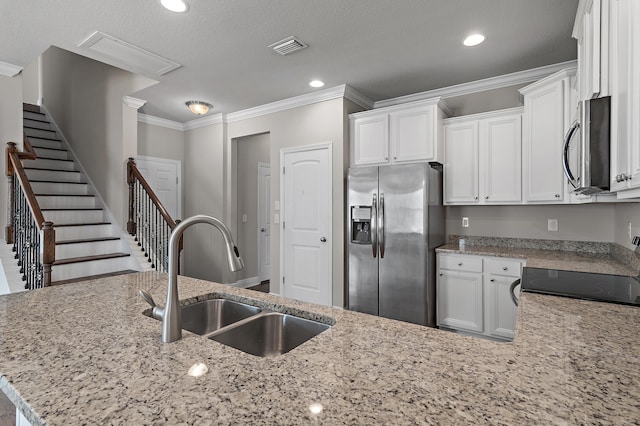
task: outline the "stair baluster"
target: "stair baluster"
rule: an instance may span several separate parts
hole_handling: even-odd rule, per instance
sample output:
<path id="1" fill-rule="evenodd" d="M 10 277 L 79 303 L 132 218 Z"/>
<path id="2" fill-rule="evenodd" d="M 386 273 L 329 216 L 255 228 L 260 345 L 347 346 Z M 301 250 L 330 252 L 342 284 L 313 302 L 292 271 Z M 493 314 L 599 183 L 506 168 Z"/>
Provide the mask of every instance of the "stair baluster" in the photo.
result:
<path id="1" fill-rule="evenodd" d="M 171 232 L 179 222 L 171 217 L 137 167 L 133 158 L 129 158 L 127 165 L 127 178 L 129 189 L 129 219 L 127 225 L 128 232 L 132 235 L 153 269 L 157 271 L 168 272 L 168 242 Z M 182 240 L 179 248 L 182 249 Z"/>

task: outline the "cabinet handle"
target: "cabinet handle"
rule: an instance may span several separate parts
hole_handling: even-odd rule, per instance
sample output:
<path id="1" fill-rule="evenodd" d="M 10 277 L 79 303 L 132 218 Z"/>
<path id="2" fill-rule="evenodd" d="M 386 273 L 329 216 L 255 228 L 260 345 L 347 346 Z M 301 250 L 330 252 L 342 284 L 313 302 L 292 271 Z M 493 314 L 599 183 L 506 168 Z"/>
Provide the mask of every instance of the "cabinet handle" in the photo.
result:
<path id="1" fill-rule="evenodd" d="M 560 198 L 560 194 L 555 194 L 555 198 Z"/>
<path id="2" fill-rule="evenodd" d="M 508 269 L 509 268 L 505 266 L 504 268 L 503 266 L 503 271 L 507 271 Z"/>

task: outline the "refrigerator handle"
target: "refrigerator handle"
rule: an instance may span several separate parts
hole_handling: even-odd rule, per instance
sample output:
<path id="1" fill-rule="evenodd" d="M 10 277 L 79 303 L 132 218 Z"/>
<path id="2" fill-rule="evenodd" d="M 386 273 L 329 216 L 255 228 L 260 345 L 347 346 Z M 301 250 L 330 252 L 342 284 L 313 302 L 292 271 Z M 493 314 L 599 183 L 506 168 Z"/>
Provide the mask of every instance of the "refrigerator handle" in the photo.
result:
<path id="1" fill-rule="evenodd" d="M 372 250 L 373 258 L 377 258 L 377 246 L 378 242 L 377 233 L 377 201 L 376 194 L 373 194 L 372 203 L 371 215 L 370 219 L 372 240 Z"/>
<path id="2" fill-rule="evenodd" d="M 378 231 L 379 235 L 378 235 L 380 250 L 380 259 L 384 258 L 385 248 L 385 232 L 384 213 L 385 215 L 384 206 L 384 193 L 381 193 L 379 203 L 380 201 L 380 211 L 379 216 Z"/>

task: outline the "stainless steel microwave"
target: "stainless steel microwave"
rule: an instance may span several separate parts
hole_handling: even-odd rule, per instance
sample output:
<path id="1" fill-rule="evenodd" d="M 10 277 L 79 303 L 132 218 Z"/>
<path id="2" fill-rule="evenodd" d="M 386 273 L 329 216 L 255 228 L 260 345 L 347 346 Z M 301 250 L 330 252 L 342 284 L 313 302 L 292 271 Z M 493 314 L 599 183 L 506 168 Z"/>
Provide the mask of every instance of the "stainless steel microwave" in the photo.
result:
<path id="1" fill-rule="evenodd" d="M 578 119 L 572 125 L 565 137 L 562 162 L 567 179 L 573 189 L 571 191 L 577 194 L 589 195 L 609 191 L 610 187 L 610 111 L 611 97 L 602 97 L 580 102 L 578 106 Z M 577 144 L 572 150 L 572 142 L 574 138 L 578 140 Z"/>

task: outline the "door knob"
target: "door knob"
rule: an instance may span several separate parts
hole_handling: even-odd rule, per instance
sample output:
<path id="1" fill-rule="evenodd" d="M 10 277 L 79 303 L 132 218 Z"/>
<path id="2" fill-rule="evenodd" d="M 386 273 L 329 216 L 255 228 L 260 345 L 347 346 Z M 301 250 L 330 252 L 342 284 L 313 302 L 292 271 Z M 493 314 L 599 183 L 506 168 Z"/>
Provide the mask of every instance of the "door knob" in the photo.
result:
<path id="1" fill-rule="evenodd" d="M 324 243 L 325 242 L 327 241 L 325 237 L 321 237 L 320 241 Z"/>
<path id="2" fill-rule="evenodd" d="M 266 228 L 261 228 L 261 232 L 266 232 Z"/>

